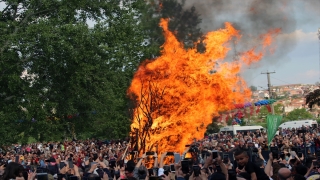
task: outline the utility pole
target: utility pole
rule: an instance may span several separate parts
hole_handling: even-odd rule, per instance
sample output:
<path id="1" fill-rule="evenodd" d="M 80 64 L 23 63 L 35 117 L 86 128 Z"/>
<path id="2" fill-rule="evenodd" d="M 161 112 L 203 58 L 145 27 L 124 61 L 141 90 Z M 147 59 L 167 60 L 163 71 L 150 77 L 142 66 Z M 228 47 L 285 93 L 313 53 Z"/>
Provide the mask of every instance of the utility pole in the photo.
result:
<path id="1" fill-rule="evenodd" d="M 272 72 L 266 71 L 268 72 L 260 73 L 263 74 L 267 74 L 268 86 L 269 95 L 269 99 L 272 99 L 272 92 L 271 87 L 270 74 L 276 73 L 274 71 Z M 272 103 L 271 105 L 271 109 L 273 116 L 274 114 L 274 108 Z"/>
<path id="2" fill-rule="evenodd" d="M 319 71 L 320 69 L 320 28 L 318 28 L 318 33 L 317 33 L 319 40 Z M 320 74 L 319 76 L 319 81 L 320 79 Z"/>

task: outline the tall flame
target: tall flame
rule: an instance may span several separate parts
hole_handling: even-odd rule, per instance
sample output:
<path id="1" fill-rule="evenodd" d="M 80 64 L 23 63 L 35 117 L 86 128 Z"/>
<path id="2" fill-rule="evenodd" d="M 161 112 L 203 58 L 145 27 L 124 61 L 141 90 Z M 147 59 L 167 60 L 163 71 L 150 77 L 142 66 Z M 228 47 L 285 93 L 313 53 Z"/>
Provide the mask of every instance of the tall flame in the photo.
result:
<path id="1" fill-rule="evenodd" d="M 225 23 L 225 28 L 216 31 L 210 32 L 205 36 L 206 51 L 203 53 L 196 52 L 196 48 L 185 50 L 182 43 L 177 40 L 173 33 L 168 30 L 168 20 L 162 19 L 160 23 L 164 31 L 164 35 L 166 40 L 162 47 L 161 56 L 153 60 L 147 60 L 141 64 L 134 77 L 128 91 L 129 96 L 136 102 L 136 106 L 133 112 L 133 118 L 131 128 L 131 133 L 138 136 L 138 146 L 140 150 L 144 152 L 158 149 L 160 151 L 169 151 L 182 152 L 186 144 L 190 143 L 195 139 L 199 139 L 203 137 L 207 125 L 212 123 L 212 118 L 218 114 L 218 112 L 232 109 L 234 103 L 242 103 L 250 98 L 251 92 L 247 87 L 245 82 L 239 75 L 241 68 L 241 64 L 249 64 L 259 61 L 263 56 L 266 51 L 266 47 L 271 45 L 273 36 L 279 31 L 271 31 L 260 37 L 261 43 L 259 47 L 252 48 L 246 52 L 242 53 L 238 61 L 226 61 L 226 57 L 229 50 L 229 43 L 233 38 L 240 39 L 241 35 L 229 22 Z"/>

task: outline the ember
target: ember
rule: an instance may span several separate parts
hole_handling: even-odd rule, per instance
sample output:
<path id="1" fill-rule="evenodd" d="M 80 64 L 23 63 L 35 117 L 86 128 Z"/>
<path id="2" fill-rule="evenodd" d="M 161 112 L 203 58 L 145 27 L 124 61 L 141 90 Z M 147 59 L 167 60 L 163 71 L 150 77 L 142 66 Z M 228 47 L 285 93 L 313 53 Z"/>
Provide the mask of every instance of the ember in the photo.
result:
<path id="1" fill-rule="evenodd" d="M 250 99 L 251 93 L 243 79 L 238 75 L 243 64 L 249 65 L 254 62 L 259 61 L 267 51 L 267 47 L 272 44 L 272 38 L 280 31 L 272 31 L 260 37 L 261 42 L 260 46 L 254 47 L 246 52 L 242 53 L 238 61 L 234 61 L 226 60 L 227 52 L 230 50 L 229 43 L 233 38 L 240 39 L 242 35 L 229 23 L 225 23 L 225 28 L 208 33 L 205 38 L 206 51 L 203 53 L 197 53 L 196 48 L 185 50 L 180 42 L 176 38 L 173 33 L 168 30 L 168 20 L 162 19 L 160 25 L 162 26 L 166 40 L 162 47 L 162 55 L 154 60 L 147 60 L 141 64 L 134 77 L 128 91 L 128 95 L 136 102 L 133 117 L 131 128 L 131 132 L 133 136 L 138 135 L 138 147 L 140 152 L 153 151 L 166 151 L 183 152 L 186 144 L 191 144 L 194 138 L 199 139 L 203 138 L 204 133 L 208 124 L 212 123 L 212 118 L 222 111 L 228 110 L 233 108 L 235 103 L 243 103 Z"/>

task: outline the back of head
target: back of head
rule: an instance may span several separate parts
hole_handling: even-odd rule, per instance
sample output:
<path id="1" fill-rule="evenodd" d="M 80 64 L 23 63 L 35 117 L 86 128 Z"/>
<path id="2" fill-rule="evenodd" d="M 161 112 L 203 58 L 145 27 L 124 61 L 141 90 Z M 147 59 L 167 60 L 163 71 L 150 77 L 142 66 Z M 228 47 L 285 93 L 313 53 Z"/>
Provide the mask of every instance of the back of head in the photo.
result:
<path id="1" fill-rule="evenodd" d="M 280 168 L 278 172 L 278 179 L 281 180 L 285 180 L 289 178 L 290 176 L 291 178 L 291 171 L 287 168 Z"/>
<path id="2" fill-rule="evenodd" d="M 226 178 L 224 174 L 223 173 L 215 172 L 217 173 L 213 173 L 210 178 L 209 180 L 225 180 Z"/>
<path id="3" fill-rule="evenodd" d="M 125 166 L 125 170 L 129 172 L 133 172 L 135 168 L 135 164 L 134 161 L 130 160 L 127 162 L 126 168 Z"/>
<path id="4" fill-rule="evenodd" d="M 264 161 L 260 158 L 258 158 L 255 160 L 255 164 L 259 167 L 262 167 L 264 165 Z"/>
<path id="5" fill-rule="evenodd" d="M 292 165 L 293 163 L 294 165 L 297 160 L 295 159 L 291 159 L 289 162 L 289 164 L 291 164 Z"/>
<path id="6" fill-rule="evenodd" d="M 234 156 L 238 156 L 242 154 L 247 155 L 247 152 L 241 149 L 237 149 L 234 153 Z"/>
<path id="7" fill-rule="evenodd" d="M 98 154 L 94 153 L 96 154 L 93 154 L 93 159 L 95 162 L 98 158 Z"/>
<path id="8" fill-rule="evenodd" d="M 132 173 L 134 171 L 135 167 L 133 166 L 127 166 L 126 168 L 125 166 L 125 171 L 129 171 L 127 172 Z"/>
<path id="9" fill-rule="evenodd" d="M 139 179 L 146 179 L 148 172 L 147 168 L 144 166 L 140 166 L 138 170 L 138 175 Z"/>
<path id="10" fill-rule="evenodd" d="M 308 172 L 308 168 L 305 166 L 301 164 L 299 165 L 297 165 L 295 169 L 297 174 L 304 175 Z"/>
<path id="11" fill-rule="evenodd" d="M 129 160 L 127 163 L 127 166 L 135 166 L 135 162 L 133 160 Z"/>
<path id="12" fill-rule="evenodd" d="M 96 174 L 89 174 L 88 179 L 89 180 L 93 180 L 102 179 Z"/>
<path id="13" fill-rule="evenodd" d="M 5 171 L 3 175 L 3 180 L 16 179 L 16 177 L 22 177 L 22 174 L 24 170 L 23 166 L 17 163 L 13 162 L 9 163 L 6 167 Z"/>
<path id="14" fill-rule="evenodd" d="M 280 168 L 286 167 L 287 166 L 283 163 L 279 163 Z"/>
<path id="15" fill-rule="evenodd" d="M 297 174 L 294 176 L 294 180 L 306 180 L 306 179 L 303 175 Z"/>

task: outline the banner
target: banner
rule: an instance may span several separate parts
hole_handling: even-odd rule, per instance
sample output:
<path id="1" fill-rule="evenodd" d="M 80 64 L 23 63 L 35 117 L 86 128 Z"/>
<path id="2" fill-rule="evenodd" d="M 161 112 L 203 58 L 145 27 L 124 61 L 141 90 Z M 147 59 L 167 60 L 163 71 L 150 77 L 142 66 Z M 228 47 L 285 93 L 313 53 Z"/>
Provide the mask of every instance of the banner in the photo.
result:
<path id="1" fill-rule="evenodd" d="M 278 129 L 279 125 L 280 125 L 282 120 L 282 116 L 276 115 L 267 115 L 267 132 L 268 144 L 269 146 Z"/>

